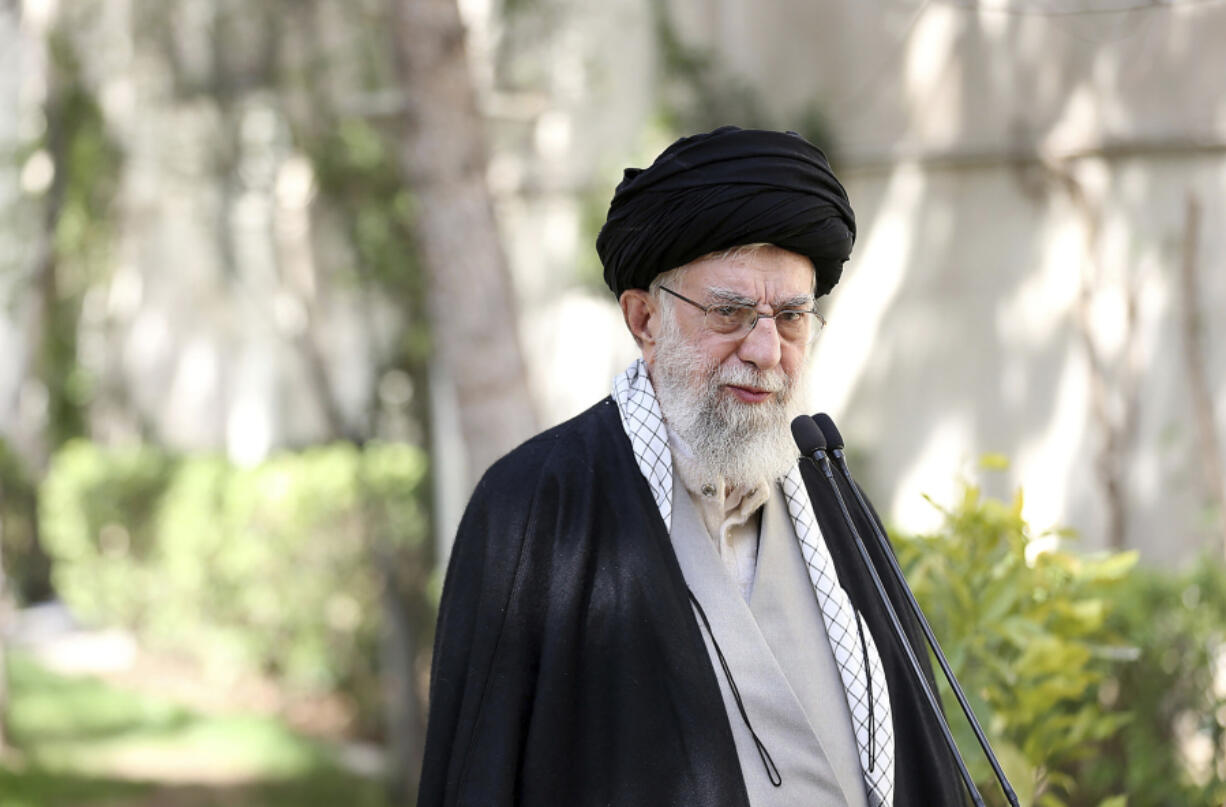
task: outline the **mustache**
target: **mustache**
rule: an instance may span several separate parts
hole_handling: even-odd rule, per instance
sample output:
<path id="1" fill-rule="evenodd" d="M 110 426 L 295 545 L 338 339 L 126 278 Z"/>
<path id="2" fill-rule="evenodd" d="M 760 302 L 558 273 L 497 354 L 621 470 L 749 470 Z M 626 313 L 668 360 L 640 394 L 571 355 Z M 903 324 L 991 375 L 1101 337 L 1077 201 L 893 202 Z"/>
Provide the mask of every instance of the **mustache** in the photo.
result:
<path id="1" fill-rule="evenodd" d="M 781 370 L 774 372 L 764 372 L 753 367 L 744 365 L 738 366 L 720 366 L 714 374 L 714 381 L 720 385 L 729 385 L 749 387 L 769 392 L 776 393 L 789 390 L 793 381 Z"/>

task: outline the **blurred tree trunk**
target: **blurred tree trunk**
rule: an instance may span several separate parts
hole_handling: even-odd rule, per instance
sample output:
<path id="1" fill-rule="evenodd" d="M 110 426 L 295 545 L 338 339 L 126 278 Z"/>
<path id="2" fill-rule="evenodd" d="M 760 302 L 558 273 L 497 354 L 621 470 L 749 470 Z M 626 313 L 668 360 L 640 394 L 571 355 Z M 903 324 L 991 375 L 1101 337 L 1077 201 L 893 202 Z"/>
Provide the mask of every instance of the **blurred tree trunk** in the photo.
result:
<path id="1" fill-rule="evenodd" d="M 1199 248 L 1201 213 L 1201 203 L 1198 194 L 1189 190 L 1185 203 L 1185 219 L 1181 267 L 1183 351 L 1195 419 L 1197 440 L 1202 468 L 1205 500 L 1212 512 L 1219 531 L 1219 540 L 1222 551 L 1226 553 L 1226 474 L 1218 447 L 1221 443 L 1214 416 L 1214 404 L 1208 372 L 1208 360 L 1204 346 L 1206 326 L 1200 311 L 1200 303 L 1205 297 L 1200 280 Z"/>
<path id="2" fill-rule="evenodd" d="M 73 364 L 76 347 L 76 311 L 61 299 L 60 270 L 56 234 L 64 204 L 67 178 L 67 141 L 63 116 L 64 86 L 56 48 L 64 46 L 63 40 L 49 40 L 49 56 L 46 67 L 46 98 L 43 106 L 46 124 L 44 145 L 55 170 L 42 202 L 42 215 L 34 243 L 31 276 L 37 302 L 35 315 L 29 318 L 29 344 L 34 346 L 33 371 L 48 395 L 47 412 L 39 434 L 25 446 L 39 476 L 44 472 L 51 452 L 70 437 L 80 433 L 82 423 L 80 407 L 75 404 L 69 391 L 67 366 Z M 3 573 L 3 514 L 0 514 L 0 751 L 6 747 L 6 717 L 8 705 L 7 670 L 3 636 L 11 615 L 13 595 Z M 29 526 L 33 545 L 41 554 L 41 545 L 38 539 L 37 493 L 33 491 L 27 504 L 30 514 Z M 21 491 L 12 491 L 14 501 L 21 497 Z M 0 491 L 1 504 L 8 491 Z"/>
<path id="3" fill-rule="evenodd" d="M 3 564 L 4 556 L 3 548 L 4 540 L 4 528 L 3 513 L 0 511 L 0 757 L 2 759 L 7 746 L 6 722 L 8 698 L 6 657 L 5 652 L 5 635 L 8 625 L 10 611 Z M 1 500 L 3 491 L 0 491 Z"/>
<path id="4" fill-rule="evenodd" d="M 1077 329 L 1089 368 L 1090 415 L 1099 432 L 1100 440 L 1095 457 L 1095 468 L 1107 509 L 1106 543 L 1114 551 L 1122 551 L 1128 545 L 1128 504 L 1127 473 L 1140 410 L 1141 362 L 1138 351 L 1138 292 L 1135 279 L 1125 273 L 1121 279 L 1125 297 L 1125 321 L 1122 347 L 1114 360 L 1093 326 L 1092 312 L 1096 297 L 1108 283 L 1107 267 L 1102 256 L 1101 237 L 1103 226 L 1102 204 L 1093 199 L 1068 164 L 1047 161 L 1043 163 L 1048 174 L 1067 195 L 1080 217 L 1083 229 L 1083 252 L 1080 287 L 1075 310 Z"/>
<path id="5" fill-rule="evenodd" d="M 380 646 L 383 695 L 387 710 L 389 774 L 388 786 L 395 804 L 411 804 L 415 802 L 424 742 L 425 712 L 417 687 L 417 660 L 420 649 L 420 631 L 413 621 L 413 614 L 422 612 L 409 601 L 415 592 L 404 585 L 399 572 L 402 566 L 394 557 L 385 557 L 383 563 L 384 584 L 381 599 L 382 632 Z"/>
<path id="6" fill-rule="evenodd" d="M 483 129 L 468 68 L 464 31 L 455 0 L 391 0 L 396 54 L 406 109 L 401 155 L 406 181 L 415 199 L 416 234 L 428 280 L 433 349 L 454 382 L 470 480 L 474 482 L 493 461 L 535 432 L 536 425 L 517 336 L 516 305 L 485 179 L 486 159 Z"/>
<path id="7" fill-rule="evenodd" d="M 516 305 L 485 179 L 486 159 L 483 128 L 468 67 L 464 30 L 455 0 L 388 0 L 393 29 L 393 44 L 405 110 L 399 155 L 404 177 L 415 201 L 415 235 L 427 280 L 433 354 L 453 381 L 470 485 L 498 457 L 532 434 L 536 427 L 517 335 Z M 422 749 L 421 733 L 412 730 L 424 720 L 418 697 L 407 692 L 399 701 L 401 713 L 391 717 L 395 771 L 404 779 L 396 784 L 409 802 L 416 789 Z M 412 680 L 411 669 L 408 676 L 392 673 L 392 681 Z M 401 645 L 412 647 L 413 635 L 401 636 Z M 403 650 L 392 657 L 410 658 Z"/>
<path id="8" fill-rule="evenodd" d="M 73 167 L 70 163 L 73 136 L 85 125 L 79 66 L 73 46 L 65 29 L 53 29 L 48 36 L 48 59 L 46 69 L 46 96 L 43 106 L 45 121 L 44 147 L 55 170 L 42 203 L 42 224 L 35 247 L 32 275 L 38 299 L 37 316 L 33 317 L 30 344 L 36 346 L 35 373 L 47 393 L 47 412 L 42 435 L 43 443 L 34 462 L 40 476 L 53 453 L 68 440 L 85 433 L 83 407 L 71 388 L 76 363 L 77 337 L 82 292 L 65 289 L 63 259 L 59 230 Z"/>
<path id="9" fill-rule="evenodd" d="M 4 631 L 7 626 L 7 592 L 3 561 L 4 523 L 3 516 L 4 482 L 0 479 L 0 757 L 6 749 L 7 671 L 5 659 Z M 15 0 L 0 0 L 0 52 L 6 54 L 5 67 L 15 66 L 13 55 L 22 53 L 19 46 L 20 4 Z M 6 117 L 0 121 L 0 151 L 7 153 L 16 143 L 16 122 L 19 102 L 18 83 L 6 81 L 0 84 L 0 115 Z M 8 160 L 10 164 L 0 167 L 0 211 L 5 222 L 13 222 L 12 210 L 15 206 L 17 179 L 16 161 Z M 11 244 L 0 244 L 0 272 L 6 268 L 5 263 L 10 253 Z M 0 229 L 0 238 L 16 240 L 16 229 L 10 224 Z M 5 285 L 0 285 L 0 291 L 4 291 Z"/>

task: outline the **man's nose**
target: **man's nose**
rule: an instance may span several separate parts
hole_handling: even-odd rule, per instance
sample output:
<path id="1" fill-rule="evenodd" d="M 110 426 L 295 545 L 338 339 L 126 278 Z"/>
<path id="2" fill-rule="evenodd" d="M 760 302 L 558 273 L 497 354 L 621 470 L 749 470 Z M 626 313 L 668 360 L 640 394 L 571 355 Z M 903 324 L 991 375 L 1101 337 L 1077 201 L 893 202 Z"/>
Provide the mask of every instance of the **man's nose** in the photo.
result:
<path id="1" fill-rule="evenodd" d="M 778 365 L 781 359 L 781 343 L 774 318 L 764 316 L 759 319 L 757 323 L 741 342 L 737 354 L 742 361 L 752 364 L 760 370 L 769 370 Z"/>

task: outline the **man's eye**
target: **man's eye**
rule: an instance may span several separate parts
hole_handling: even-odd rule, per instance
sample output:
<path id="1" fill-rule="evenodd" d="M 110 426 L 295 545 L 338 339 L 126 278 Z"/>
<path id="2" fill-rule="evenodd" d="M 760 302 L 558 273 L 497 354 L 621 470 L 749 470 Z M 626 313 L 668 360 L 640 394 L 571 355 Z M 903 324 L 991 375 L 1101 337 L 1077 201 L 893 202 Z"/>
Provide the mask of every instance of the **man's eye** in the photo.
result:
<path id="1" fill-rule="evenodd" d="M 776 316 L 776 320 L 781 322 L 792 323 L 800 321 L 806 312 L 801 311 L 786 310 L 779 312 Z"/>
<path id="2" fill-rule="evenodd" d="M 717 306 L 710 309 L 711 312 L 723 317 L 735 317 L 742 309 L 737 306 Z"/>

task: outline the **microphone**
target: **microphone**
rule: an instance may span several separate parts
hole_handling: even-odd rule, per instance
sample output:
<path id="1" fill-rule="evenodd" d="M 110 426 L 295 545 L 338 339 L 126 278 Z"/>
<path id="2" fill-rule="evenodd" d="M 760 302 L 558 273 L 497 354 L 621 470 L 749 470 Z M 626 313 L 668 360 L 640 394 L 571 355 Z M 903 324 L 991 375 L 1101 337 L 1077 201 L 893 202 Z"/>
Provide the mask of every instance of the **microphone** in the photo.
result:
<path id="1" fill-rule="evenodd" d="M 871 526 L 881 553 L 887 560 L 892 576 L 903 593 L 910 610 L 920 625 L 925 637 L 965 716 L 989 762 L 1007 800 L 1012 807 L 1019 807 L 1019 802 L 970 704 L 915 597 L 908 584 L 887 537 L 879 525 L 861 490 L 853 478 L 845 456 L 843 439 L 832 419 L 825 413 L 819 413 L 812 418 L 815 428 L 821 432 L 821 443 L 829 452 L 853 493 L 863 517 Z M 793 433 L 796 434 L 796 427 L 793 423 Z"/>
<path id="2" fill-rule="evenodd" d="M 799 415 L 791 423 L 791 430 L 794 440 L 802 455 L 812 460 L 817 452 L 824 452 L 827 446 L 827 441 L 823 433 L 814 419 L 805 415 Z"/>
<path id="3" fill-rule="evenodd" d="M 945 742 L 953 757 L 962 779 L 976 807 L 984 807 L 984 802 L 961 756 L 935 694 L 925 676 L 877 571 L 858 532 L 835 478 L 827 452 L 828 441 L 813 418 L 801 415 L 792 421 L 791 428 L 794 439 L 803 456 L 815 465 L 827 480 L 835 497 L 845 524 L 851 534 L 862 563 L 871 578 L 878 597 L 887 615 L 893 636 L 906 657 L 910 669 L 937 721 Z M 872 703 L 871 688 L 868 697 Z"/>
<path id="4" fill-rule="evenodd" d="M 841 454 L 845 444 L 841 435 L 831 417 L 826 413 L 822 412 L 814 415 L 811 419 L 822 434 L 825 441 Z"/>

